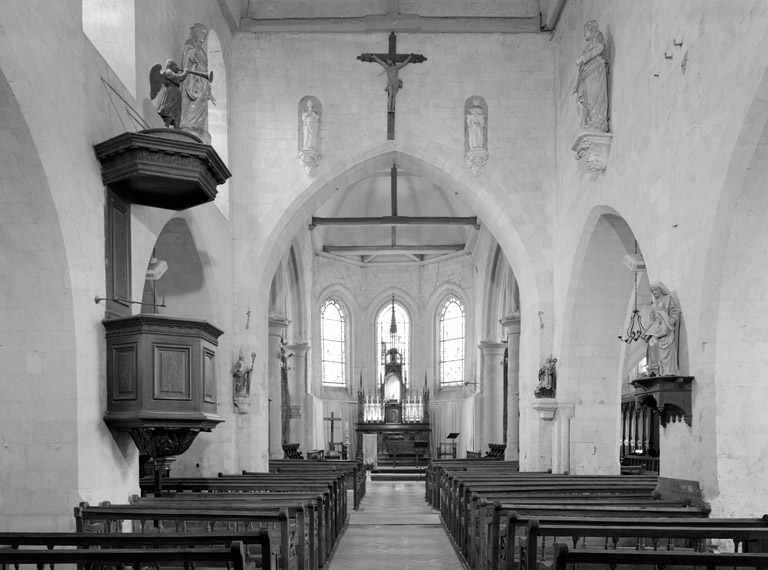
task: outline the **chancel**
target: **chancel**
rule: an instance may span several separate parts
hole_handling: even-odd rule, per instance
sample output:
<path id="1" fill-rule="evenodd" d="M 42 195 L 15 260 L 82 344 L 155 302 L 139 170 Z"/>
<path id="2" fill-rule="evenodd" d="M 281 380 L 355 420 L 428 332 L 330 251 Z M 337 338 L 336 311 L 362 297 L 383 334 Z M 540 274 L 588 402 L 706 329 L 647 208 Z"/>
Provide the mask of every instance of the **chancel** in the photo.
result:
<path id="1" fill-rule="evenodd" d="M 52 2 L 0 1 L 0 532 L 0 565 L 92 565 L 98 552 L 115 565 L 242 566 L 295 570 L 397 566 L 381 553 L 406 550 L 407 565 L 480 570 L 574 564 L 672 568 L 686 555 L 685 567 L 767 567 L 768 421 L 766 409 L 768 191 L 768 4 L 763 0 L 680 2 L 617 0 L 311 0 L 60 0 Z M 618 514 L 625 523 L 615 549 L 597 552 Z M 202 520 L 214 522 L 223 534 L 194 532 Z M 118 549 L 142 552 L 143 560 L 125 560 Z M 244 522 L 267 533 L 233 531 Z M 366 545 L 364 558 L 355 558 L 356 539 Z M 662 548 L 635 550 L 641 539 Z"/>

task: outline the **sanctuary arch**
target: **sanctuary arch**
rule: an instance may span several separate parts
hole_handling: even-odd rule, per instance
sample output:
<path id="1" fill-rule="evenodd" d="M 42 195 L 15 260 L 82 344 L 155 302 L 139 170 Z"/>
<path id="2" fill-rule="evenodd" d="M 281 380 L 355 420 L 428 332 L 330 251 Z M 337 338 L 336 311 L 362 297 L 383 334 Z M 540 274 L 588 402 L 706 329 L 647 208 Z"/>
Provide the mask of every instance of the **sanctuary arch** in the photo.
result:
<path id="1" fill-rule="evenodd" d="M 433 152 L 408 145 L 408 151 L 388 150 L 383 146 L 333 164 L 325 160 L 315 171 L 317 178 L 308 184 L 306 175 L 298 170 L 285 171 L 284 187 L 284 199 L 274 202 L 267 211 L 241 208 L 246 196 L 233 196 L 233 209 L 250 214 L 237 222 L 253 228 L 255 236 L 236 249 L 235 265 L 241 268 L 242 274 L 236 276 L 235 313 L 251 309 L 251 327 L 247 331 L 236 322 L 233 336 L 235 345 L 263 347 L 267 344 L 267 304 L 272 278 L 290 246 L 316 210 L 340 187 L 346 187 L 369 176 L 388 170 L 394 162 L 398 167 L 430 180 L 450 192 L 457 192 L 468 206 L 477 213 L 479 221 L 495 238 L 513 270 L 519 291 L 522 331 L 520 341 L 521 363 L 537 362 L 542 354 L 542 344 L 547 333 L 540 330 L 538 318 L 531 318 L 541 311 L 551 314 L 551 273 L 542 257 L 550 249 L 542 245 L 548 240 L 542 227 L 521 235 L 514 230 L 518 227 L 530 227 L 530 220 L 521 215 L 526 208 L 540 209 L 545 198 L 539 193 L 524 192 L 517 195 L 514 186 L 515 177 L 500 165 L 495 171 L 488 165 L 482 183 L 468 173 L 451 169 L 445 159 L 435 160 Z M 266 354 L 259 354 L 257 347 L 256 374 L 268 375 L 264 365 Z M 537 368 L 530 364 L 524 364 L 519 375 L 536 376 Z M 520 202 L 521 208 L 508 208 L 510 198 Z M 450 151 L 445 148 L 445 156 L 450 156 Z M 533 356 L 529 358 L 523 357 L 525 353 Z"/>

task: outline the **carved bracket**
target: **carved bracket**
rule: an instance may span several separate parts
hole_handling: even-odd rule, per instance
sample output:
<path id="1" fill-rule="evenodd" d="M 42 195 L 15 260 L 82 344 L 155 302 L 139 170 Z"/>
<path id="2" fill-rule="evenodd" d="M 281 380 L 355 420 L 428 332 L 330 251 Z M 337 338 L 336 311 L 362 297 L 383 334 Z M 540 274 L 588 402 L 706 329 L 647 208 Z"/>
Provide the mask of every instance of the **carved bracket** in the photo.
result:
<path id="1" fill-rule="evenodd" d="M 190 428 L 170 428 L 138 427 L 126 430 L 131 436 L 141 454 L 157 458 L 176 456 L 187 451 L 201 430 Z"/>
<path id="2" fill-rule="evenodd" d="M 533 409 L 537 411 L 539 414 L 540 419 L 547 421 L 552 421 L 558 408 L 557 400 L 553 398 L 538 398 L 532 405 Z"/>
<path id="3" fill-rule="evenodd" d="M 612 141 L 612 134 L 600 132 L 582 132 L 576 138 L 572 146 L 572 150 L 576 152 L 576 161 L 586 157 L 586 167 L 589 172 L 603 172 L 607 167 L 609 154 Z"/>
<path id="4" fill-rule="evenodd" d="M 317 167 L 322 157 L 320 153 L 314 150 L 309 149 L 299 151 L 298 155 L 298 159 L 300 163 L 304 168 L 307 174 L 311 174 L 313 170 Z"/>
<path id="5" fill-rule="evenodd" d="M 636 400 L 638 404 L 659 411 L 660 424 L 665 427 L 668 422 L 684 421 L 688 426 L 692 425 L 691 402 L 693 376 L 656 376 L 655 377 L 641 378 L 631 382 L 637 391 Z"/>
<path id="6" fill-rule="evenodd" d="M 489 156 L 489 151 L 482 149 L 477 150 L 468 150 L 465 156 L 465 161 L 470 168 L 474 176 L 478 176 L 479 172 L 487 163 Z"/>

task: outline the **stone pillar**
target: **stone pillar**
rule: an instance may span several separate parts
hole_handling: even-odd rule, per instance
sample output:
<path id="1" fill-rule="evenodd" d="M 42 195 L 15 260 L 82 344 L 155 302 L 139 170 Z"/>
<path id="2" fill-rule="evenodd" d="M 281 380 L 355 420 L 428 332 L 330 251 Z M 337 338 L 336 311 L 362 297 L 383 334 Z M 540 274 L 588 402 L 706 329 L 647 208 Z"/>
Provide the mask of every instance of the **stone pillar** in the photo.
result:
<path id="1" fill-rule="evenodd" d="M 533 443 L 533 463 L 532 467 L 534 471 L 544 471 L 553 469 L 553 441 L 554 435 L 553 420 L 558 408 L 557 401 L 553 398 L 539 398 L 534 401 L 532 405 L 533 409 L 538 413 L 539 417 L 537 433 L 535 433 L 536 439 Z"/>
<path id="2" fill-rule="evenodd" d="M 281 382 L 281 341 L 289 322 L 286 318 L 270 317 L 269 322 L 268 359 L 268 385 L 269 407 L 269 453 L 270 459 L 283 459 L 282 442 L 282 405 Z"/>
<path id="3" fill-rule="evenodd" d="M 298 343 L 285 346 L 288 364 L 288 380 L 290 399 L 289 422 L 289 441 L 301 444 L 299 448 L 305 455 L 312 449 L 307 428 L 307 389 L 306 385 L 307 379 L 306 356 L 310 346 L 306 343 Z"/>
<path id="4" fill-rule="evenodd" d="M 553 473 L 570 473 L 570 420 L 575 416 L 575 404 L 571 403 L 558 403 L 558 408 L 556 416 L 556 421 L 555 438 L 553 441 L 553 463 L 552 467 Z"/>
<path id="5" fill-rule="evenodd" d="M 487 451 L 487 443 L 503 443 L 503 354 L 507 344 L 488 341 L 483 341 L 477 346 L 480 348 L 482 361 L 481 384 L 483 394 L 481 407 L 482 423 L 481 439 L 479 443 L 481 451 Z"/>
<path id="6" fill-rule="evenodd" d="M 521 325 L 519 314 L 507 316 L 499 321 L 506 332 L 507 338 L 508 359 L 507 364 L 508 391 L 507 412 L 508 417 L 507 434 L 507 447 L 504 459 L 514 461 L 519 459 L 519 401 L 519 386 L 520 380 L 519 376 L 520 364 L 519 354 Z"/>

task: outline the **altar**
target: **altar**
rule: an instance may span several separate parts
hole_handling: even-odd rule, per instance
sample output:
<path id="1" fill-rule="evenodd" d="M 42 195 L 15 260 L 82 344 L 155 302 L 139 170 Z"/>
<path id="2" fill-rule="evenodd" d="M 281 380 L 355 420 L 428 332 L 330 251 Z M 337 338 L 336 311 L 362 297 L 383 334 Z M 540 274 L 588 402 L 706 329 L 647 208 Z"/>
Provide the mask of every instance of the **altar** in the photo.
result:
<path id="1" fill-rule="evenodd" d="M 426 378 L 423 388 L 412 388 L 407 385 L 403 376 L 402 354 L 391 344 L 389 349 L 383 349 L 384 373 L 377 388 L 366 393 L 361 383 L 358 393 L 358 420 L 355 427 L 357 459 L 363 460 L 363 444 L 364 434 L 376 434 L 376 460 L 393 459 L 396 465 L 400 455 L 402 463 L 421 463 L 424 458 L 431 458 L 431 429 L 428 406 L 429 396 Z"/>

